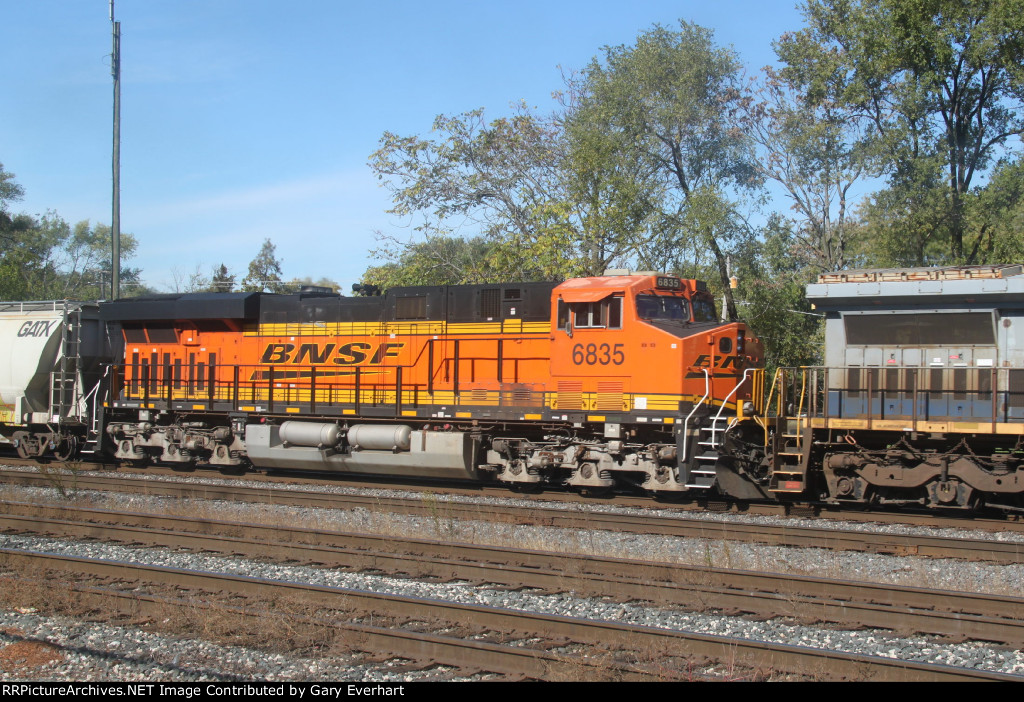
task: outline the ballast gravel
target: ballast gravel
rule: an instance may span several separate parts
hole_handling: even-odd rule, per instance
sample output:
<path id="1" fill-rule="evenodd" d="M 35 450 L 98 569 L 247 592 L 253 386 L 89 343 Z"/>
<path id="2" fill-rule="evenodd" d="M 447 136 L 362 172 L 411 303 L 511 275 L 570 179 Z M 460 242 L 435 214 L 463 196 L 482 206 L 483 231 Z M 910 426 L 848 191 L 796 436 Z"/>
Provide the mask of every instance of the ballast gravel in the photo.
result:
<path id="1" fill-rule="evenodd" d="M 977 642 L 955 644 L 938 642 L 921 637 L 900 637 L 879 630 L 846 631 L 790 624 L 776 620 L 760 621 L 714 614 L 682 612 L 633 604 L 625 604 L 577 597 L 572 594 L 541 595 L 525 592 L 499 590 L 463 584 L 439 584 L 318 568 L 261 563 L 243 559 L 147 548 L 130 548 L 113 544 L 80 542 L 21 535 L 0 535 L 0 547 L 7 548 L 230 574 L 288 582 L 296 582 L 518 610 L 741 638 L 920 662 L 937 662 L 952 666 L 997 671 L 1024 677 L 1024 653 Z M 108 654 L 118 648 L 121 637 L 93 637 L 89 648 L 106 643 Z"/>
<path id="2" fill-rule="evenodd" d="M 1002 672 L 1024 678 L 1024 652 L 981 642 L 953 643 L 872 630 L 849 631 L 704 613 L 693 613 L 579 597 L 569 593 L 545 595 L 453 583 L 439 584 L 327 569 L 264 563 L 238 558 L 19 535 L 0 535 L 1 547 L 217 572 L 426 598 L 788 644 L 904 660 Z M 385 525 L 408 536 L 523 545 L 535 548 L 565 544 L 572 552 L 626 555 L 630 558 L 705 563 L 716 566 L 794 572 L 950 589 L 1019 593 L 1024 579 L 1024 567 L 789 548 L 655 536 L 636 535 L 386 515 L 360 510 L 316 510 L 202 501 L 203 516 L 242 521 L 309 520 L 325 529 L 371 530 Z M 1 679 L 66 680 L 297 680 L 336 679 L 386 681 L 437 678 L 438 671 L 392 673 L 351 661 L 318 662 L 165 637 L 134 629 L 71 622 L 30 613 L 0 612 L 0 630 L 23 632 L 20 636 L 52 643 L 72 653 L 23 679 L 14 671 L 0 673 Z M 161 504 L 188 510 L 188 501 L 132 495 L 93 494 L 77 492 L 70 501 L 141 511 L 160 511 Z M 35 488 L 5 489 L 7 499 L 54 499 L 54 491 Z M 191 655 L 186 663 L 175 651 L 197 649 L 210 655 Z M 778 519 L 715 513 L 711 518 Z M 915 527 L 898 527 L 902 531 L 921 531 Z"/>
<path id="3" fill-rule="evenodd" d="M 182 639 L 159 635 L 136 628 L 75 621 L 65 617 L 49 617 L 27 612 L 0 611 L 0 646 L 16 646 L 27 642 L 40 643 L 51 649 L 50 661 L 28 667 L 10 656 L 0 673 L 0 681 L 31 680 L 38 681 L 203 682 L 353 680 L 387 683 L 423 681 L 441 678 L 454 681 L 450 668 L 439 666 L 423 671 L 405 670 L 401 661 L 363 661 L 360 656 L 307 659 L 191 639 Z"/>

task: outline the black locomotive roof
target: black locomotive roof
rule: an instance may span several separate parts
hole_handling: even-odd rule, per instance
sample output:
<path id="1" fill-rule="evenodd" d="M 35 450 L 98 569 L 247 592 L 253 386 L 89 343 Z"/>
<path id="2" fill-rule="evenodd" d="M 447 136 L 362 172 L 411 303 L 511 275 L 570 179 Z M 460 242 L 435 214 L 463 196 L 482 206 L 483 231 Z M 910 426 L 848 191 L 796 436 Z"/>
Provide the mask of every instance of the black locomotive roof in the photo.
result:
<path id="1" fill-rule="evenodd" d="M 399 287 L 380 296 L 348 297 L 320 292 L 304 292 L 295 294 L 245 293 L 201 293 L 156 295 L 124 299 L 100 304 L 100 315 L 103 320 L 127 322 L 195 320 L 238 320 L 265 323 L 313 323 L 442 320 L 453 322 L 474 322 L 516 319 L 527 321 L 546 321 L 550 319 L 550 294 L 557 283 L 520 283 L 513 284 Z"/>
<path id="2" fill-rule="evenodd" d="M 106 321 L 146 321 L 230 319 L 241 320 L 258 318 L 261 293 L 238 293 L 200 293 L 156 295 L 122 299 L 115 301 L 100 303 L 100 318 Z"/>

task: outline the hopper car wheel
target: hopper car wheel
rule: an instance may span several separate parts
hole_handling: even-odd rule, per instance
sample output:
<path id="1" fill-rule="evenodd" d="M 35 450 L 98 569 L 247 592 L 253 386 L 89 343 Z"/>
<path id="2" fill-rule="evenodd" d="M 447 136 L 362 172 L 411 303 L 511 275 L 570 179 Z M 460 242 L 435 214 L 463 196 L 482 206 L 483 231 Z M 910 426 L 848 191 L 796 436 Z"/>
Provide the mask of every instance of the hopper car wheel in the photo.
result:
<path id="1" fill-rule="evenodd" d="M 598 487 L 585 487 L 580 489 L 580 495 L 591 498 L 600 498 L 610 496 L 613 492 L 613 486 L 602 486 Z"/>
<path id="2" fill-rule="evenodd" d="M 537 494 L 543 491 L 543 486 L 539 483 L 515 483 L 510 486 L 510 489 L 514 492 L 524 494 Z"/>
<path id="3" fill-rule="evenodd" d="M 61 438 L 54 449 L 54 454 L 57 459 L 61 461 L 68 461 L 73 459 L 78 453 L 79 444 L 77 437 L 70 435 Z"/>

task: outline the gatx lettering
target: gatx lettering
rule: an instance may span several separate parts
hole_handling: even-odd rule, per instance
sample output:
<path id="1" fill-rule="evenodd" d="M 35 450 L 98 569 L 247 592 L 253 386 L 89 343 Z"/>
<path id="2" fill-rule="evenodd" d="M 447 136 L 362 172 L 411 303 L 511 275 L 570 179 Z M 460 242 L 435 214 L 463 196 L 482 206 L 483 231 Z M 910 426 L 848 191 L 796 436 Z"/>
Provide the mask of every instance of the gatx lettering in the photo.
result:
<path id="1" fill-rule="evenodd" d="M 17 337 L 44 337 L 49 335 L 52 328 L 57 324 L 57 320 L 47 321 L 26 321 L 18 330 Z"/>
<path id="2" fill-rule="evenodd" d="M 272 343 L 267 345 L 261 357 L 261 363 L 270 365 L 289 364 L 322 365 L 329 363 L 342 366 L 367 364 L 371 365 L 380 364 L 390 357 L 397 357 L 405 343 L 387 342 L 376 344 L 365 342 L 351 342 L 340 345 L 331 343 L 324 344 L 312 343 L 295 344 L 289 343 Z"/>

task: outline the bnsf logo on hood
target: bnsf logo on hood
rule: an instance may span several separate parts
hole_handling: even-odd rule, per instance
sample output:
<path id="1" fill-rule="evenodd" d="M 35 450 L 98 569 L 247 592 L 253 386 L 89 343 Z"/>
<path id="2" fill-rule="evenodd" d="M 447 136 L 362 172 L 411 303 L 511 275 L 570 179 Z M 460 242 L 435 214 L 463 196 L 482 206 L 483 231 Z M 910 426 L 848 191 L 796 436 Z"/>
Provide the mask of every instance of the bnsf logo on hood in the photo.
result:
<path id="1" fill-rule="evenodd" d="M 388 343 L 374 344 L 362 342 L 353 342 L 340 345 L 308 343 L 298 345 L 287 343 L 271 343 L 266 346 L 260 361 L 263 364 L 330 364 L 342 365 L 380 364 L 388 358 L 398 356 L 400 350 L 404 347 L 404 343 Z"/>
<path id="2" fill-rule="evenodd" d="M 58 323 L 57 320 L 47 321 L 26 321 L 18 330 L 17 337 L 45 337 L 49 335 L 54 326 Z"/>

